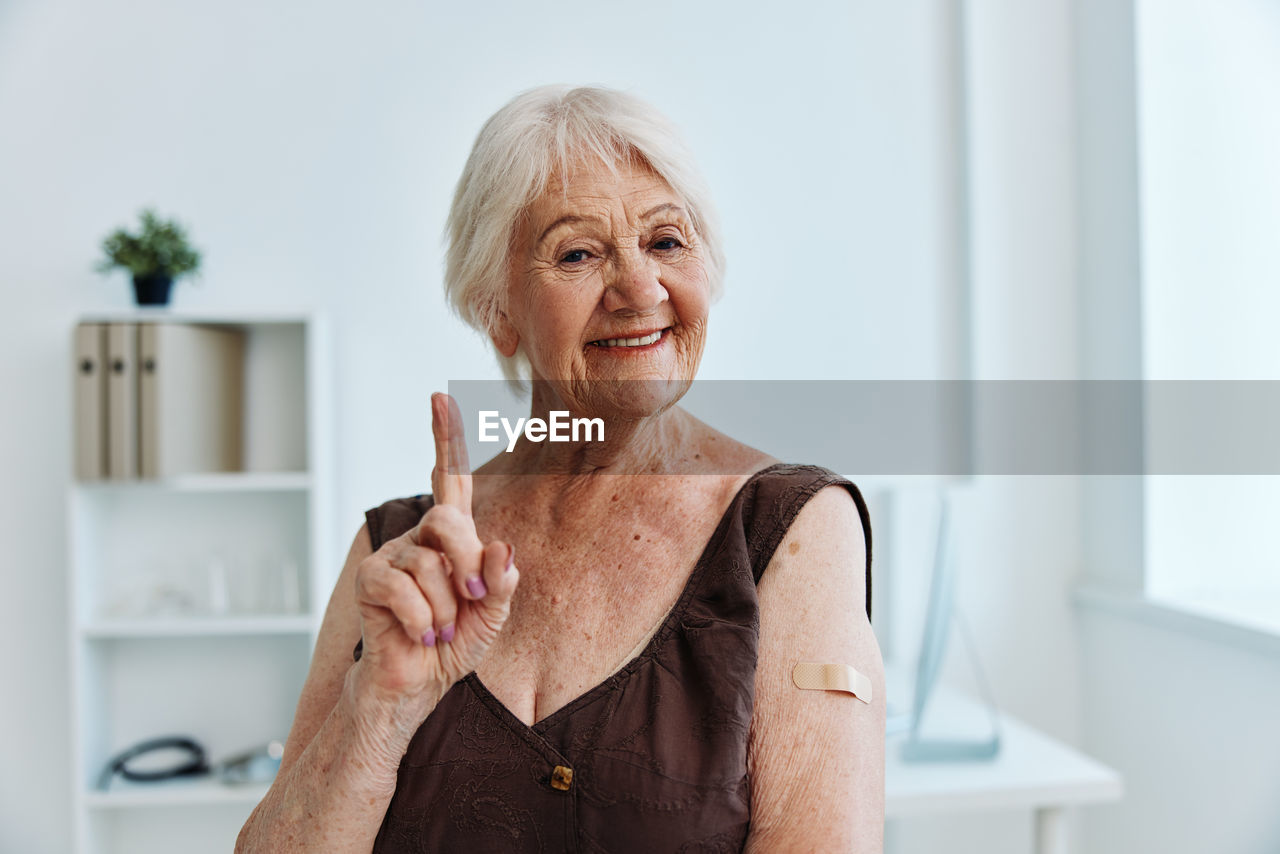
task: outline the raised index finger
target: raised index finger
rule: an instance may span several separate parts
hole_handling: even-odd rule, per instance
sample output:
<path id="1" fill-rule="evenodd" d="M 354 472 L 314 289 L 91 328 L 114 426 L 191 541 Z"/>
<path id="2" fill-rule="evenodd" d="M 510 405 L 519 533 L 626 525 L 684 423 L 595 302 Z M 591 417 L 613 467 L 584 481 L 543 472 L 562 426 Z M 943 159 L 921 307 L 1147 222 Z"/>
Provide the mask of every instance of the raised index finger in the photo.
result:
<path id="1" fill-rule="evenodd" d="M 466 446 L 461 413 L 456 401 L 449 394 L 435 393 L 432 397 L 432 428 L 435 445 L 435 463 L 431 476 L 434 499 L 437 505 L 450 505 L 470 516 L 472 505 L 472 479 Z"/>

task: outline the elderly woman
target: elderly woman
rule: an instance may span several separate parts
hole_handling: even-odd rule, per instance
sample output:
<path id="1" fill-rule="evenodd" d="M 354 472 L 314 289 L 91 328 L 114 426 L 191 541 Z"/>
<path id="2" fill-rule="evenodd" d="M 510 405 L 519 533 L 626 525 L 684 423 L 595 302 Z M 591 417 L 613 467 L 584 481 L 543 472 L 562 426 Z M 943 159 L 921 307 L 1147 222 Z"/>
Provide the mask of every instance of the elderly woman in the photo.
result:
<path id="1" fill-rule="evenodd" d="M 611 90 L 542 88 L 518 96 L 483 126 L 458 187 L 451 212 L 446 287 L 460 315 L 490 336 L 509 376 L 532 379 L 531 416 L 562 410 L 604 421 L 604 440 L 521 444 L 469 473 L 458 406 L 444 394 L 431 399 L 436 457 L 431 496 L 393 500 L 367 513 L 330 602 L 277 780 L 240 834 L 239 852 L 879 851 L 883 820 L 883 675 L 868 616 L 870 541 L 867 511 L 854 485 L 821 468 L 785 465 L 712 429 L 675 405 L 696 373 L 723 266 L 711 205 L 686 153 L 664 119 L 636 98 Z M 835 664 L 819 672 L 869 676 L 852 695 L 798 679 L 799 663 Z"/>

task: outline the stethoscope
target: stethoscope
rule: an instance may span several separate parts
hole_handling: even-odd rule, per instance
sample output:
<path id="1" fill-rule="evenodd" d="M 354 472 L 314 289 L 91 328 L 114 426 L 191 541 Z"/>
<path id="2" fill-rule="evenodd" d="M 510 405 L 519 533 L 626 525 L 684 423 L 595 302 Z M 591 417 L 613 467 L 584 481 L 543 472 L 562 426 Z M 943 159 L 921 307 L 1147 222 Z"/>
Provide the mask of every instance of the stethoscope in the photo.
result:
<path id="1" fill-rule="evenodd" d="M 205 748 L 194 739 L 186 736 L 167 736 L 147 740 L 133 746 L 113 757 L 104 767 L 98 779 L 98 789 L 107 790 L 116 775 L 133 782 L 157 782 L 171 779 L 216 774 L 224 784 L 240 784 L 269 781 L 276 774 L 283 752 L 283 744 L 274 740 L 260 747 L 237 754 L 213 765 L 208 762 Z M 147 768 L 130 767 L 138 758 L 160 751 L 178 751 L 177 758 L 170 764 Z"/>

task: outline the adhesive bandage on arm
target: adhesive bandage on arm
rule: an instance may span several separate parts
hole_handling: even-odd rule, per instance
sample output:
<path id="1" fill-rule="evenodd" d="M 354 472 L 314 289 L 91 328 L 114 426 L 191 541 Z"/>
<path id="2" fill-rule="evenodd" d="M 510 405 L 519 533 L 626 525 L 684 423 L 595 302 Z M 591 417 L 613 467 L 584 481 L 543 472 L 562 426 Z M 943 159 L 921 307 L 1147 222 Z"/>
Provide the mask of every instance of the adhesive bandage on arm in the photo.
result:
<path id="1" fill-rule="evenodd" d="M 799 662 L 793 670 L 793 681 L 797 688 L 804 690 L 826 690 L 847 692 L 868 705 L 872 701 L 873 693 L 871 680 L 865 675 L 848 665 L 827 663 Z"/>

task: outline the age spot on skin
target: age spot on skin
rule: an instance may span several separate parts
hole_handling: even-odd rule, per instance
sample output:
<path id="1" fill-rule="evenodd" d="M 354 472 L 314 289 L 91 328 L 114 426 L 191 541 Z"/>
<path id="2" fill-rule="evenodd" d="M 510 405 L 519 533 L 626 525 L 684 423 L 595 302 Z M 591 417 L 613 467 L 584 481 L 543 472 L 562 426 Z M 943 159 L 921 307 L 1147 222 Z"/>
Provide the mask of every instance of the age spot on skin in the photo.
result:
<path id="1" fill-rule="evenodd" d="M 793 555 L 797 554 L 800 549 L 800 543 L 797 541 L 792 541 L 789 546 L 789 553 Z"/>
<path id="2" fill-rule="evenodd" d="M 634 540 L 639 541 L 641 538 L 641 534 L 638 533 L 634 535 Z"/>

